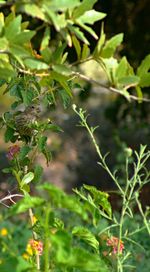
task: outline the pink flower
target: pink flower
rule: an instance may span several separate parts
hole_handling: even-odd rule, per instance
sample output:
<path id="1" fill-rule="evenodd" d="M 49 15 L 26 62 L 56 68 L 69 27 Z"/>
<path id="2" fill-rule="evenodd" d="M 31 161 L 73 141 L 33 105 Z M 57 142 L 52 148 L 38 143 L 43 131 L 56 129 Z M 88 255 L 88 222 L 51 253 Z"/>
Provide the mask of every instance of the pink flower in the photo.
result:
<path id="1" fill-rule="evenodd" d="M 112 248 L 112 251 L 115 255 L 118 251 L 118 245 L 119 247 L 119 252 L 121 255 L 124 248 L 124 246 L 123 241 L 119 240 L 117 237 L 113 236 L 111 238 L 107 239 L 107 243 L 106 241 L 107 246 L 108 246 Z"/>
<path id="2" fill-rule="evenodd" d="M 7 156 L 8 160 L 13 160 L 15 157 L 20 151 L 20 147 L 17 145 L 12 145 L 14 146 L 10 146 L 8 149 L 8 152 L 6 156 Z"/>
<path id="3" fill-rule="evenodd" d="M 43 251 L 43 243 L 41 241 L 37 241 L 37 240 L 32 239 L 30 240 L 29 241 L 27 246 L 27 250 L 28 254 L 30 251 L 30 255 L 35 254 L 42 255 Z"/>

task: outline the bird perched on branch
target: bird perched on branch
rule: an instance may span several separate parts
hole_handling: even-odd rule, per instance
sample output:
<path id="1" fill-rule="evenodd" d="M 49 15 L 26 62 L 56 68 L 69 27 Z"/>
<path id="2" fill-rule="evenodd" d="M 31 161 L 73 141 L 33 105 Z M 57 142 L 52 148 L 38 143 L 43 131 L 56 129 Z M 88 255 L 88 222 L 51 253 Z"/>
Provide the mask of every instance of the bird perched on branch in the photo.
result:
<path id="1" fill-rule="evenodd" d="M 25 142 L 30 142 L 31 138 L 35 135 L 35 129 L 33 126 L 37 119 L 38 119 L 40 111 L 39 105 L 31 105 L 33 106 L 28 106 L 24 111 L 20 112 L 18 112 L 16 116 L 14 118 L 16 131 L 19 135 L 21 139 L 27 141 Z"/>

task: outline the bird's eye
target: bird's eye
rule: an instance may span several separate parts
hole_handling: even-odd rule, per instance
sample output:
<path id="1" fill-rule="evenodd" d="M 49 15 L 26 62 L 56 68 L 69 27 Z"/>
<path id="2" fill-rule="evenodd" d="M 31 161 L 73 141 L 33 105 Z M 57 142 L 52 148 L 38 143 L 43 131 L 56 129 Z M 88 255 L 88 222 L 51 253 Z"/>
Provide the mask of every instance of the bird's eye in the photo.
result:
<path id="1" fill-rule="evenodd" d="M 34 109 L 34 106 L 30 107 L 33 109 Z"/>

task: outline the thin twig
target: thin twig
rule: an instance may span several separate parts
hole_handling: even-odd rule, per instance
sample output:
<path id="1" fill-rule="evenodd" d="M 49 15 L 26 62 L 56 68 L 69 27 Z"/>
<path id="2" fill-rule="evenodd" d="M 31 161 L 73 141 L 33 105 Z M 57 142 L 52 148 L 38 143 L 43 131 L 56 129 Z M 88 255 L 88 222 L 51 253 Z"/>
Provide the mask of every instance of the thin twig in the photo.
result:
<path id="1" fill-rule="evenodd" d="M 14 204 L 16 204 L 14 200 L 11 198 L 18 197 L 24 197 L 24 195 L 18 194 L 11 194 L 13 195 L 10 194 L 5 197 L 1 199 L 0 200 L 0 204 L 4 205 L 5 207 L 9 208 L 9 206 L 4 203 L 3 202 L 7 200 L 9 200 Z"/>
<path id="2" fill-rule="evenodd" d="M 78 72 L 76 72 L 72 71 L 72 76 L 78 77 L 90 83 L 96 84 L 97 85 L 107 90 L 117 94 L 125 96 L 122 90 L 117 89 L 113 87 L 106 85 L 100 82 L 85 75 Z M 13 64 L 13 65 L 18 71 L 22 73 L 39 77 L 45 77 L 50 75 L 50 70 L 49 72 L 45 72 L 39 73 L 33 72 L 30 70 L 25 70 Z M 146 102 L 150 102 L 150 99 L 146 98 L 140 98 L 136 96 L 129 94 L 130 95 L 126 98 L 129 100 L 130 99 L 137 101 Z"/>

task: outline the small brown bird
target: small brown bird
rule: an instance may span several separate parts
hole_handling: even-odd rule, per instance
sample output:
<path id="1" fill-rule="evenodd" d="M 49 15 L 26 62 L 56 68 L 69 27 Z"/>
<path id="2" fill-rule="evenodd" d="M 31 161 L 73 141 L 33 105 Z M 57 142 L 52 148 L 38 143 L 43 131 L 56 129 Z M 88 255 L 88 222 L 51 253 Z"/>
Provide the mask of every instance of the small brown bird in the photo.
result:
<path id="1" fill-rule="evenodd" d="M 31 105 L 33 106 L 28 106 L 24 111 L 20 112 L 15 116 L 14 121 L 15 119 L 15 124 L 16 130 L 19 135 L 21 139 L 23 139 L 27 142 L 29 142 L 34 134 L 35 134 L 35 130 L 32 125 L 33 125 L 38 118 L 40 112 L 39 105 Z"/>

